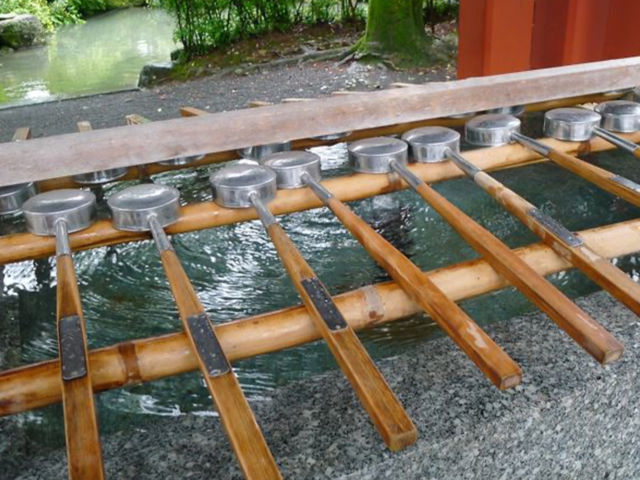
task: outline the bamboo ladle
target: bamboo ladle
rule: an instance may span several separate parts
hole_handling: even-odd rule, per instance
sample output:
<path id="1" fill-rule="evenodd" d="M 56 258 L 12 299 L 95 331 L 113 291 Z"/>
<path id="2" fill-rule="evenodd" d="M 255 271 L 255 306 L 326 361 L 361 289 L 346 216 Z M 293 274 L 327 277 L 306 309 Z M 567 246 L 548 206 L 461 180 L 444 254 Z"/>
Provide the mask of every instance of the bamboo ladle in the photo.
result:
<path id="1" fill-rule="evenodd" d="M 555 149 L 539 141 L 521 134 L 520 129 L 521 121 L 511 115 L 493 114 L 477 116 L 465 123 L 465 131 L 466 139 L 469 143 L 480 146 L 498 146 L 513 142 L 517 142 L 545 157 L 562 167 L 607 191 L 622 198 L 635 205 L 640 207 L 640 186 L 628 179 L 591 164 L 578 158 Z M 550 136 L 565 141 L 557 128 L 546 130 L 550 119 L 557 119 L 570 117 L 573 113 L 566 116 L 559 110 L 578 110 L 595 116 L 595 113 L 582 109 L 556 109 L 545 113 L 545 130 Z"/>
<path id="2" fill-rule="evenodd" d="M 411 420 L 360 342 L 354 331 L 346 322 L 324 286 L 265 204 L 274 198 L 276 191 L 276 175 L 272 170 L 259 165 L 235 164 L 224 168 L 211 175 L 210 179 L 216 203 L 229 208 L 255 208 L 276 249 L 281 260 L 310 315 L 315 327 L 325 340 L 331 352 L 355 391 L 389 449 L 399 450 L 415 442 L 418 434 Z"/>
<path id="3" fill-rule="evenodd" d="M 639 158 L 640 150 L 636 144 L 619 136 L 613 132 L 630 133 L 638 130 L 640 125 L 640 103 L 622 100 L 599 103 L 593 111 L 579 108 L 562 108 L 549 111 L 545 116 L 544 129 L 557 139 L 572 141 L 587 141 L 594 135 L 599 137 Z"/>
<path id="4" fill-rule="evenodd" d="M 308 152 L 292 152 L 272 156 L 265 160 L 265 164 L 276 171 L 279 185 L 283 188 L 297 188 L 308 186 L 333 212 L 351 232 L 369 253 L 400 285 L 407 295 L 434 319 L 438 324 L 476 364 L 481 371 L 500 389 L 510 388 L 521 382 L 521 369 L 462 309 L 421 273 L 420 269 L 319 183 L 320 173 L 318 156 Z M 376 139 L 369 139 L 369 144 L 375 150 L 381 146 L 375 144 Z M 383 145 L 386 156 L 396 156 L 397 152 L 387 151 Z"/>
<path id="5" fill-rule="evenodd" d="M 568 260 L 595 282 L 623 303 L 636 314 L 640 316 L 640 285 L 618 268 L 594 251 L 580 238 L 568 230 L 561 224 L 469 161 L 459 153 L 460 135 L 454 130 L 443 127 L 426 127 L 409 131 L 403 136 L 411 145 L 413 156 L 419 161 L 431 161 L 450 160 L 480 187 L 560 255 Z M 446 141 L 434 141 L 434 134 L 440 138 L 446 138 Z"/>
<path id="6" fill-rule="evenodd" d="M 192 351 L 196 355 L 200 369 L 217 408 L 231 444 L 246 479 L 280 479 L 281 475 L 228 360 L 219 343 L 214 329 L 164 230 L 165 227 L 177 221 L 179 217 L 179 192 L 176 188 L 155 184 L 140 184 L 125 189 L 111 196 L 108 200 L 115 228 L 127 231 L 150 231 L 157 247 Z"/>
<path id="7" fill-rule="evenodd" d="M 32 197 L 22 205 L 28 231 L 36 235 L 55 236 L 57 277 L 57 325 L 66 442 L 70 480 L 103 479 L 104 475 L 97 416 L 93 394 L 85 325 L 69 241 L 69 233 L 85 229 L 94 222 L 96 211 L 96 199 L 94 194 L 88 191 L 69 189 L 46 192 Z"/>
<path id="8" fill-rule="evenodd" d="M 510 249 L 494 236 L 448 202 L 424 182 L 402 166 L 392 165 L 393 169 L 448 221 L 473 248 L 479 253 L 500 273 L 553 320 L 558 326 L 564 330 L 579 344 L 600 362 L 605 363 L 616 360 L 622 351 L 622 346 L 609 333 L 554 286 L 516 256 Z M 424 163 L 442 162 L 450 159 L 460 168 L 469 170 L 468 162 L 458 154 L 460 135 L 454 130 L 441 127 L 426 127 L 406 132 L 402 138 L 410 144 L 414 160 Z M 619 270 L 613 276 L 613 281 L 626 280 L 624 284 L 632 291 L 632 295 L 623 295 L 635 308 L 640 308 L 640 287 Z M 553 226 L 552 220 L 531 206 L 528 210 L 530 221 Z M 491 176 L 487 181 L 481 173 L 478 178 L 480 184 L 493 182 Z M 517 206 L 522 206 L 523 201 L 519 202 L 511 200 Z"/>

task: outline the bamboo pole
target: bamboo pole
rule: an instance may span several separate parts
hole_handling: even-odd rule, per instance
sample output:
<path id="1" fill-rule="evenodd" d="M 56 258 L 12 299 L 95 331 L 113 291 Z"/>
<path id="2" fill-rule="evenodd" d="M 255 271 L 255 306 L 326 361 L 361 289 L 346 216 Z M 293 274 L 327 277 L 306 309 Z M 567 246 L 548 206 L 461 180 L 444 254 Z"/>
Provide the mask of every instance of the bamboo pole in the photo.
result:
<path id="1" fill-rule="evenodd" d="M 208 201 L 189 205 L 182 208 L 180 220 L 166 229 L 168 233 L 175 234 L 194 231 L 256 219 L 256 213 L 251 209 L 227 209 Z M 394 175 L 356 174 L 327 180 L 321 183 L 343 202 L 354 201 L 407 188 Z M 525 165 L 538 161 L 543 157 L 517 143 L 504 146 L 470 151 L 465 153 L 466 158 L 480 168 L 488 171 Z M 35 236 L 28 233 L 19 233 L 0 237 L 0 265 L 8 263 L 50 256 L 54 251 L 54 240 Z M 100 220 L 86 230 L 72 234 L 70 240 L 75 251 L 151 238 L 147 233 L 122 232 L 115 229 L 108 220 Z M 306 189 L 294 190 L 280 190 L 270 207 L 274 215 L 279 215 L 321 207 L 322 203 L 314 194 Z M 465 175 L 451 161 L 434 164 L 413 164 L 409 169 L 426 183 L 433 183 Z M 595 137 L 588 142 L 576 143 L 545 139 L 546 144 L 564 152 L 594 152 L 614 149 L 614 145 Z M 624 136 L 631 141 L 640 141 L 640 131 Z"/>
<path id="2" fill-rule="evenodd" d="M 93 385 L 96 392 L 154 380 L 195 370 L 199 367 L 183 332 L 151 338 L 134 340 L 91 351 L 90 357 Z M 231 362 L 296 346 L 320 339 L 319 335 L 304 306 L 296 306 L 219 325 L 216 329 L 222 347 Z M 17 413 L 59 402 L 61 398 L 59 361 L 52 360 L 21 367 L 0 373 L 0 416 Z M 394 282 L 386 282 L 337 295 L 334 299 L 345 319 L 356 331 L 407 317 L 421 311 Z M 473 260 L 426 273 L 428 277 L 449 297 L 457 301 L 473 297 L 508 286 L 507 281 L 482 260 Z M 640 250 L 640 219 L 587 230 L 579 233 L 586 244 L 601 256 L 609 258 L 627 255 Z M 571 268 L 571 264 L 545 245 L 536 244 L 513 250 L 542 276 Z"/>
<path id="3" fill-rule="evenodd" d="M 371 137 L 389 135 L 400 133 L 423 126 L 436 125 L 453 127 L 462 126 L 471 117 L 457 118 L 446 117 L 416 122 L 402 123 L 385 127 L 353 131 L 349 136 L 335 140 L 301 139 L 292 142 L 292 149 L 302 149 L 325 145 Z M 620 94 L 601 93 L 535 103 L 526 106 L 526 110 L 530 112 L 541 111 L 584 103 L 599 103 L 603 101 L 619 98 Z M 149 164 L 144 167 L 149 175 L 157 174 L 169 171 L 203 166 L 237 159 L 238 155 L 235 150 L 207 154 L 200 160 L 186 166 L 171 166 L 156 164 Z M 43 192 L 56 189 L 77 187 L 70 177 L 62 177 L 39 182 L 39 191 Z M 182 116 L 187 117 L 211 113 L 192 107 L 183 107 L 180 111 Z M 134 180 L 139 177 L 138 169 L 134 166 L 118 181 Z M 133 114 L 127 116 L 127 125 L 145 123 L 139 121 L 138 115 Z M 286 98 L 282 103 L 295 103 L 289 101 L 285 102 Z M 307 101 L 311 99 L 303 99 Z"/>

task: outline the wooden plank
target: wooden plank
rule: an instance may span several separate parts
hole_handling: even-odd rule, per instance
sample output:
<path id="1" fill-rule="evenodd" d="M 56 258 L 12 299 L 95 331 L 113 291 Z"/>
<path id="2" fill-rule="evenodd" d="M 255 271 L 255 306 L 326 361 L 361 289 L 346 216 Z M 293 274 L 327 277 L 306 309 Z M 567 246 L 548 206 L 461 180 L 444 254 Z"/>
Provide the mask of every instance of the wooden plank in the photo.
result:
<path id="1" fill-rule="evenodd" d="M 18 142 L 27 140 L 31 138 L 31 132 L 29 127 L 21 127 L 17 129 L 16 130 L 12 138 L 12 142 Z"/>
<path id="2" fill-rule="evenodd" d="M 127 166 L 151 163 L 176 157 L 231 150 L 259 144 L 288 141 L 345 131 L 378 127 L 517 104 L 522 104 L 631 87 L 640 84 L 640 57 L 609 61 L 432 84 L 353 95 L 316 99 L 311 101 L 273 105 L 254 110 L 248 109 L 217 113 L 206 116 L 174 119 L 137 126 L 135 130 L 125 127 L 120 127 L 5 144 L 0 147 L 0 186 Z"/>
<path id="3" fill-rule="evenodd" d="M 103 391 L 184 373 L 199 368 L 183 331 L 152 338 L 132 340 L 91 351 L 90 362 L 95 391 Z M 293 347 L 321 338 L 304 306 L 296 306 L 222 324 L 215 328 L 223 348 L 232 362 Z M 59 402 L 61 397 L 59 361 L 50 360 L 20 367 L 0 373 L 0 416 L 21 412 Z M 419 308 L 398 285 L 391 281 L 336 295 L 333 299 L 348 323 L 355 331 L 373 327 L 418 313 Z M 426 273 L 436 286 L 456 302 L 509 286 L 508 282 L 483 260 L 473 260 Z M 591 249 L 603 257 L 612 258 L 630 254 L 640 249 L 640 219 L 578 232 L 580 236 Z M 546 245 L 534 244 L 513 251 L 540 275 L 547 275 L 571 268 L 571 264 Z"/>
<path id="4" fill-rule="evenodd" d="M 437 118 L 408 123 L 397 124 L 384 127 L 354 131 L 348 136 L 335 141 L 330 141 L 314 139 L 305 139 L 297 140 L 292 143 L 292 149 L 302 149 L 341 142 L 348 142 L 370 137 L 399 134 L 411 129 L 431 125 L 437 125 L 453 127 L 462 126 L 471 117 L 457 118 Z M 591 95 L 580 96 L 530 104 L 525 107 L 527 111 L 541 111 L 586 103 L 600 103 L 604 101 L 620 98 L 622 94 L 600 93 Z M 150 164 L 145 167 L 148 174 L 151 175 L 172 170 L 191 168 L 237 159 L 238 155 L 235 150 L 207 154 L 204 158 L 192 164 L 185 166 L 169 166 L 157 164 Z M 56 189 L 77 187 L 70 177 L 40 181 L 38 187 L 41 192 Z M 211 113 L 192 107 L 181 107 L 181 115 L 187 117 Z M 127 125 L 136 125 L 140 123 L 147 123 L 151 121 L 139 115 L 134 114 L 126 116 Z M 139 170 L 133 166 L 129 171 L 120 181 L 139 179 Z M 311 99 L 295 99 L 299 101 L 307 101 Z"/>

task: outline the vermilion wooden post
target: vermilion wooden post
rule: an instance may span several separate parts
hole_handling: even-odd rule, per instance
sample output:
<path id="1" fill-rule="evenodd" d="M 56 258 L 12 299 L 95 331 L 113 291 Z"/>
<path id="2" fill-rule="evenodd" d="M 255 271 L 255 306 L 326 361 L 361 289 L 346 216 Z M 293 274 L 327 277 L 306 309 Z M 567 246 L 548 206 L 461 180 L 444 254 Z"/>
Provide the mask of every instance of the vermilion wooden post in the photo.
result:
<path id="1" fill-rule="evenodd" d="M 640 36 L 637 24 L 637 19 L 640 18 L 640 1 L 636 0 L 609 0 L 610 6 L 608 17 L 606 33 L 606 39 L 603 52 L 603 59 L 609 59 L 627 57 L 640 55 Z"/>
<path id="2" fill-rule="evenodd" d="M 640 1 L 636 0 L 460 0 L 458 77 L 461 78 L 587 62 L 640 55 L 640 36 L 637 32 L 636 20 L 640 15 Z"/>
<path id="3" fill-rule="evenodd" d="M 460 4 L 459 27 L 458 79 L 473 76 L 480 76 L 526 70 L 530 69 L 530 56 L 535 0 L 462 0 Z"/>

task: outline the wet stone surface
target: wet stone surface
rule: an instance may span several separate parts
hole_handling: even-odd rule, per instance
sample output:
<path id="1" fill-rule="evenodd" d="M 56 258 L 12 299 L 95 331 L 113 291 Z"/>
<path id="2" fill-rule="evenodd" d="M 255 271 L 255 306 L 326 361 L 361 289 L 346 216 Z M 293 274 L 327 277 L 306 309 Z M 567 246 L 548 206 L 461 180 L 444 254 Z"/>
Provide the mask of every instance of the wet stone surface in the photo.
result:
<path id="1" fill-rule="evenodd" d="M 640 329 L 635 316 L 601 291 L 579 300 L 579 304 L 613 333 L 627 348 L 620 362 L 603 369 L 541 313 L 492 324 L 486 331 L 524 368 L 523 384 L 507 392 L 497 391 L 447 338 L 442 338 L 409 348 L 401 355 L 379 361 L 380 368 L 419 429 L 418 443 L 397 454 L 387 451 L 341 373 L 336 370 L 277 389 L 269 399 L 252 404 L 268 442 L 285 478 L 342 479 L 399 479 L 485 478 L 506 479 L 556 478 L 638 478 L 640 474 L 638 395 L 640 388 L 635 376 L 640 362 Z M 117 434 L 103 439 L 107 476 L 112 479 L 204 478 L 242 478 L 217 418 L 192 415 L 162 419 L 129 435 Z M 40 457 L 29 457 L 16 479 L 66 478 L 65 455 L 62 449 Z"/>

